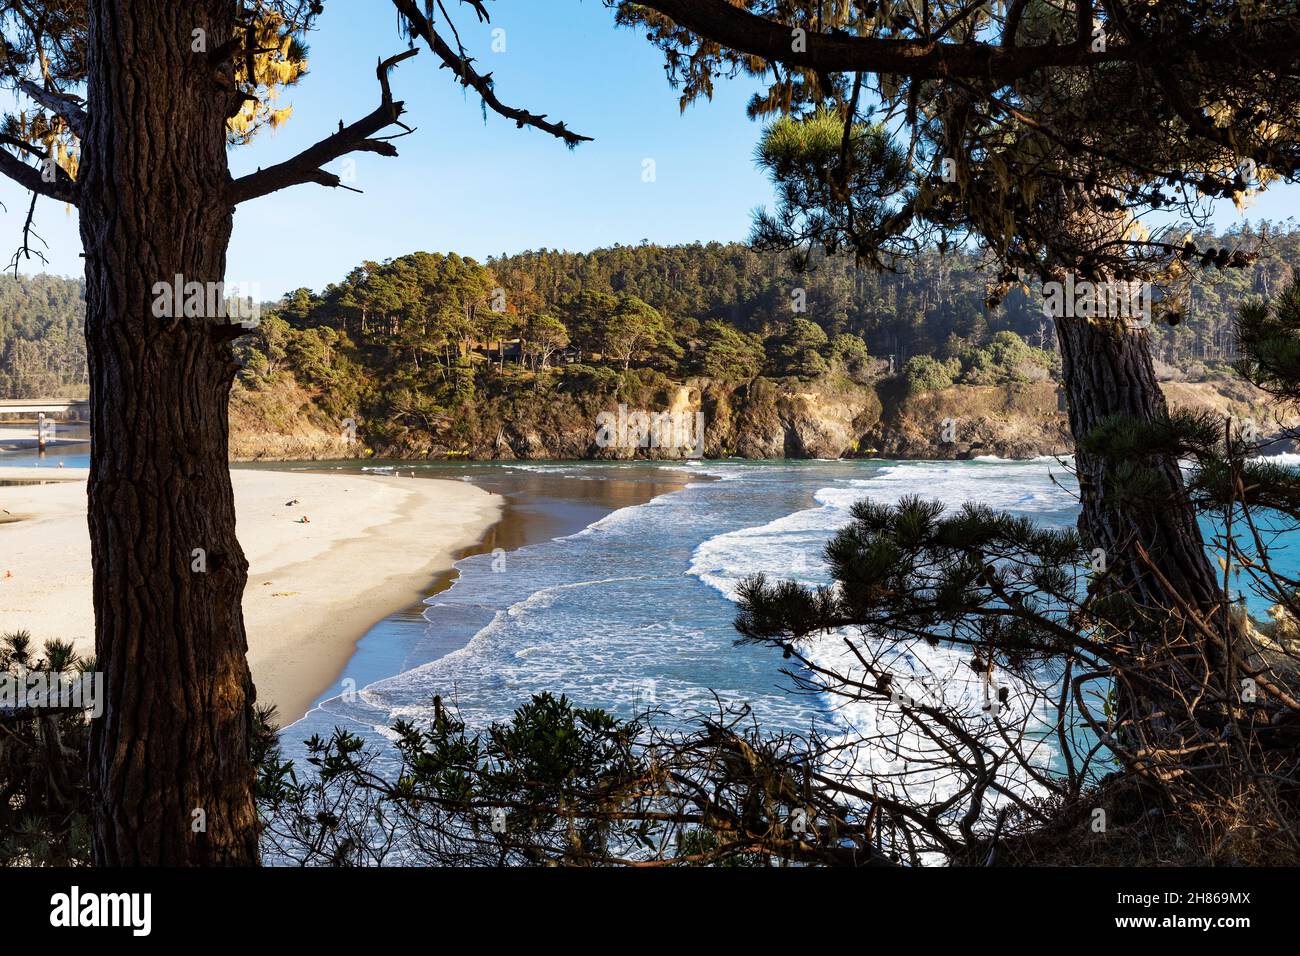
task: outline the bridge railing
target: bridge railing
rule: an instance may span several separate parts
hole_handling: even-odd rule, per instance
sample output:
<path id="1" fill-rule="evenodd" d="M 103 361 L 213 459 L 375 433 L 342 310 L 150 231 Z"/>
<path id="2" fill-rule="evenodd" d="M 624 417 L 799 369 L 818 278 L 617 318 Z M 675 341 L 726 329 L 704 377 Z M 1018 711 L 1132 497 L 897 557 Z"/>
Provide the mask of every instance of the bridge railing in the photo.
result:
<path id="1" fill-rule="evenodd" d="M 0 399 L 0 418 L 12 416 L 49 415 L 66 415 L 74 420 L 83 421 L 89 419 L 89 401 L 10 399 Z"/>

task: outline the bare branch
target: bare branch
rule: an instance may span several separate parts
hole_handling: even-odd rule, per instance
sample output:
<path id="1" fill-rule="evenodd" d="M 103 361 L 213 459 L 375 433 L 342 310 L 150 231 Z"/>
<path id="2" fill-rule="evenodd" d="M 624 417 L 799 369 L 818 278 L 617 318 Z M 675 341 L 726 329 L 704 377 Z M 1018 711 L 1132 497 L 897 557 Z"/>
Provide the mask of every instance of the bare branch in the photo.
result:
<path id="1" fill-rule="evenodd" d="M 398 137 L 371 138 L 373 134 L 391 125 L 401 126 L 408 133 L 413 131 L 399 120 L 404 111 L 403 102 L 393 100 L 387 73 L 393 66 L 419 53 L 417 47 L 379 62 L 376 72 L 382 91 L 381 104 L 375 111 L 349 126 L 340 125 L 338 132 L 326 138 L 286 161 L 240 178 L 231 183 L 229 196 L 232 203 L 237 204 L 295 185 L 312 182 L 335 188 L 346 188 L 339 176 L 321 168 L 326 164 L 351 152 L 372 152 L 387 157 L 397 156 L 397 149 L 388 141 Z"/>
<path id="2" fill-rule="evenodd" d="M 44 266 L 48 266 L 48 258 L 38 249 L 32 249 L 30 241 L 33 235 L 48 249 L 48 243 L 38 234 L 34 232 L 33 223 L 36 204 L 38 195 L 33 193 L 22 232 L 22 244 L 15 252 L 8 268 L 13 271 L 14 277 L 18 279 L 19 262 L 24 259 L 29 260 L 35 255 Z"/>
<path id="3" fill-rule="evenodd" d="M 448 68 L 456 74 L 462 84 L 474 88 L 489 109 L 506 118 L 514 121 L 519 129 L 528 126 L 541 130 L 561 139 L 571 148 L 593 139 L 570 131 L 563 122 L 557 123 L 548 121 L 546 116 L 507 106 L 498 99 L 494 91 L 491 74 L 479 74 L 472 66 L 472 60 L 455 50 L 438 34 L 413 0 L 393 0 L 395 6 L 410 25 L 411 31 L 425 40 Z M 474 4 L 486 16 L 480 5 Z"/>

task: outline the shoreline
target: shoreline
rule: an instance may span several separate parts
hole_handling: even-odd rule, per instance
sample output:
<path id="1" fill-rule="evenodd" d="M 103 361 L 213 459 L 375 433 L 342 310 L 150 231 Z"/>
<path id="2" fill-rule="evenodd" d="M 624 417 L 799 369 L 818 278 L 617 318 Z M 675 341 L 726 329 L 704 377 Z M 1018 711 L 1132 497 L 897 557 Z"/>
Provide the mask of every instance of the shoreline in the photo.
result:
<path id="1" fill-rule="evenodd" d="M 362 638 L 382 619 L 421 601 L 432 584 L 445 580 L 462 553 L 482 542 L 501 519 L 505 500 L 463 481 L 402 479 L 372 474 L 233 469 L 238 536 L 250 566 L 243 604 L 249 661 L 260 703 L 275 703 L 282 725 L 298 720 L 343 671 Z M 0 631 L 29 630 L 37 647 L 52 638 L 71 641 L 79 655 L 93 655 L 93 618 L 84 468 L 0 468 L 0 568 Z"/>
<path id="2" fill-rule="evenodd" d="M 500 517 L 477 542 L 461 548 L 452 556 L 453 564 L 439 571 L 428 586 L 406 604 L 372 620 L 333 682 L 314 698 L 306 714 L 280 722 L 281 733 L 346 690 L 344 682 L 356 691 L 464 648 L 474 634 L 461 632 L 465 622 L 438 618 L 436 597 L 455 587 L 461 575 L 453 563 L 477 555 L 501 553 L 504 560 L 520 549 L 575 534 L 616 511 L 637 506 L 681 489 L 700 476 L 653 471 L 631 481 L 614 475 L 598 481 L 572 475 L 541 474 L 528 470 L 529 463 L 498 463 L 427 463 L 416 465 L 415 474 L 425 481 L 448 469 L 456 475 L 455 483 L 472 485 L 498 497 L 503 503 Z M 408 463 L 381 462 L 366 467 L 402 468 L 400 480 L 410 482 Z"/>

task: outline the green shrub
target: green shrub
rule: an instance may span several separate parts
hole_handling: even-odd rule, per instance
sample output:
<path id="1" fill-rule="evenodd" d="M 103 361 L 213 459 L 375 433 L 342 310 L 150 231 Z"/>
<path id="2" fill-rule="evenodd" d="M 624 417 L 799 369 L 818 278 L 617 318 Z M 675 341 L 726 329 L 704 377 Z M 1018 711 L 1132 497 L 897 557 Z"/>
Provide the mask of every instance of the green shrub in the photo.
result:
<path id="1" fill-rule="evenodd" d="M 953 376 L 957 370 L 953 368 L 954 360 L 945 363 L 927 355 L 917 355 L 907 360 L 903 367 L 903 373 L 909 394 L 916 394 L 949 387 L 954 383 Z"/>

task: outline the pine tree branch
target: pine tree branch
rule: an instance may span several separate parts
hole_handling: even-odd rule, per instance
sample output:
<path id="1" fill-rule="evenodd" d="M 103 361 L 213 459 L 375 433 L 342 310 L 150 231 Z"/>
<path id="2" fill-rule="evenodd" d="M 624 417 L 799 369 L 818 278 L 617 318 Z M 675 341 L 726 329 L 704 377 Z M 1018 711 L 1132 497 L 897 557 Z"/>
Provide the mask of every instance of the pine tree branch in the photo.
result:
<path id="1" fill-rule="evenodd" d="M 62 118 L 78 139 L 84 138 L 85 127 L 88 120 L 83 107 L 83 101 L 78 97 L 52 90 L 48 90 L 29 80 L 21 80 L 17 85 L 20 90 L 39 104 Z"/>
<path id="2" fill-rule="evenodd" d="M 1210 38 L 1160 36 L 1094 50 L 1087 42 L 1055 43 L 1016 46 L 1013 37 L 1025 4 L 1014 3 L 1006 22 L 1012 33 L 1000 43 L 972 42 L 936 43 L 921 39 L 879 38 L 807 31 L 803 43 L 794 44 L 792 25 L 758 15 L 724 0 L 638 0 L 638 6 L 660 13 L 700 37 L 746 54 L 823 73 L 858 72 L 893 74 L 918 79 L 965 78 L 1010 82 L 1048 68 L 1087 67 L 1116 62 L 1145 63 L 1194 58 L 1200 62 L 1239 61 L 1245 51 L 1270 64 L 1290 64 L 1298 38 L 1296 31 L 1281 31 L 1266 42 L 1256 42 L 1244 51 Z"/>
<path id="3" fill-rule="evenodd" d="M 78 204 L 78 185 L 61 167 L 54 166 L 56 178 L 55 182 L 49 182 L 44 179 L 41 169 L 30 166 L 4 149 L 0 149 L 0 173 L 31 192 L 74 205 Z M 15 148 L 21 148 L 31 152 L 38 152 L 28 144 L 22 143 Z M 16 145 L 6 141 L 0 141 L 4 145 Z"/>
<path id="4" fill-rule="evenodd" d="M 228 193 L 231 203 L 238 204 L 292 186 L 312 182 L 328 187 L 352 189 L 344 184 L 339 176 L 321 168 L 326 164 L 352 152 L 370 152 L 389 157 L 398 155 L 390 140 L 414 131 L 399 120 L 404 111 L 404 103 L 393 99 L 387 72 L 401 62 L 419 53 L 416 47 L 379 62 L 376 72 L 381 88 L 381 104 L 371 114 L 348 126 L 340 125 L 338 132 L 322 140 L 288 160 L 234 180 Z M 380 138 L 370 138 L 390 125 L 400 126 L 406 133 Z"/>
<path id="5" fill-rule="evenodd" d="M 528 126 L 541 130 L 561 139 L 571 149 L 583 142 L 591 141 L 591 137 L 577 134 L 566 128 L 566 124 L 548 121 L 545 114 L 539 115 L 505 105 L 496 97 L 491 74 L 479 74 L 472 66 L 472 59 L 453 49 L 433 28 L 430 22 L 413 0 L 393 0 L 395 6 L 410 25 L 411 32 L 425 40 L 448 68 L 454 72 L 462 84 L 474 88 L 488 109 L 515 122 L 518 128 Z M 487 12 L 478 4 L 473 4 L 483 18 Z"/>

